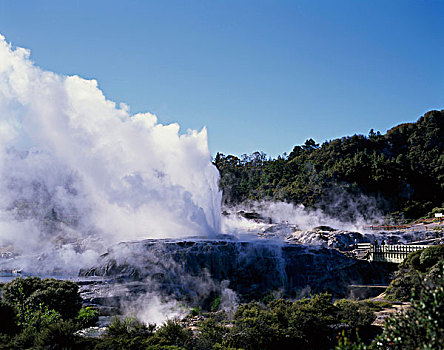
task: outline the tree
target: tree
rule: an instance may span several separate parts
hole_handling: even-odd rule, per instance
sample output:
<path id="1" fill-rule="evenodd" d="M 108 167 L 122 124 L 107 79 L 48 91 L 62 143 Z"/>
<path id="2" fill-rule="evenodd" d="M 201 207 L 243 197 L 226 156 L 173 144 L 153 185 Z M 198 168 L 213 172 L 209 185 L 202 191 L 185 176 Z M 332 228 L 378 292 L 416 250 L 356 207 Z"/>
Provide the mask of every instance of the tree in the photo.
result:
<path id="1" fill-rule="evenodd" d="M 61 315 L 62 318 L 67 320 L 76 318 L 82 305 L 82 300 L 79 293 L 79 287 L 75 282 L 52 279 L 41 279 L 37 277 L 28 277 L 26 278 L 17 278 L 5 285 L 3 289 L 2 300 L 5 304 L 15 308 L 21 318 L 24 316 L 26 310 L 38 310 L 43 305 L 51 308 Z"/>
<path id="2" fill-rule="evenodd" d="M 311 138 L 306 140 L 304 145 L 302 147 L 303 150 L 309 153 L 313 151 L 314 150 L 319 148 L 319 144 L 318 144 Z"/>

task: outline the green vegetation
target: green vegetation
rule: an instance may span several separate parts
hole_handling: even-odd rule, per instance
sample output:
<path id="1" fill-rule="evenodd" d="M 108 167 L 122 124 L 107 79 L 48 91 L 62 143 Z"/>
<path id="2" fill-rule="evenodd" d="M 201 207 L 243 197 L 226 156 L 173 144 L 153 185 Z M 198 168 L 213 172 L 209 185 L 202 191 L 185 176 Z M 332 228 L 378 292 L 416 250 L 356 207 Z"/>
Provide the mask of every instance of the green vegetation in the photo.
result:
<path id="1" fill-rule="evenodd" d="M 333 304 L 329 294 L 316 295 L 293 302 L 281 299 L 269 300 L 267 304 L 252 302 L 239 307 L 231 321 L 223 312 L 209 313 L 199 326 L 198 332 L 194 333 L 179 320 L 169 320 L 159 327 L 153 324 L 145 325 L 136 318 L 114 319 L 102 337 L 97 339 L 85 338 L 76 334 L 77 330 L 92 325 L 97 321 L 98 313 L 94 308 L 81 308 L 81 302 L 77 285 L 73 282 L 50 279 L 43 279 L 35 278 L 18 278 L 4 285 L 0 307 L 2 314 L 0 325 L 0 349 L 174 349 L 273 349 L 277 346 L 284 348 L 302 347 L 306 349 L 328 348 L 334 345 L 338 327 L 349 329 L 368 326 L 374 320 L 374 315 L 367 304 L 352 301 L 340 300 Z M 215 298 L 215 304 L 220 304 L 220 298 Z"/>
<path id="2" fill-rule="evenodd" d="M 117 344 L 123 349 L 194 349 L 198 350 L 211 349 L 274 349 L 278 348 L 287 349 L 301 348 L 308 349 L 328 349 L 334 346 L 338 327 L 348 329 L 355 327 L 368 327 L 375 318 L 368 305 L 364 303 L 342 300 L 338 301 L 339 307 L 331 302 L 331 294 L 321 294 L 293 302 L 281 299 L 272 301 L 267 305 L 257 302 L 241 305 L 236 311 L 232 320 L 221 317 L 220 313 L 211 313 L 207 315 L 207 319 L 200 324 L 198 332 L 194 334 L 178 320 L 169 320 L 156 330 L 154 325 L 146 326 L 135 319 L 129 318 L 122 320 L 116 318 L 109 327 L 105 336 L 95 349 L 111 348 Z M 356 312 L 344 312 L 341 308 L 347 308 Z"/>
<path id="3" fill-rule="evenodd" d="M 77 318 L 77 322 L 80 324 L 81 328 L 85 328 L 94 326 L 97 322 L 99 318 L 99 313 L 97 309 L 91 307 L 88 307 L 80 309 Z"/>
<path id="4" fill-rule="evenodd" d="M 94 324 L 98 316 L 96 309 L 81 309 L 82 301 L 79 294 L 78 285 L 74 282 L 51 279 L 42 279 L 35 277 L 27 278 L 18 278 L 3 286 L 2 297 L 0 304 L 1 315 L 0 330 L 0 349 L 46 349 L 51 348 L 58 349 L 73 348 L 73 344 L 87 344 L 88 341 L 76 336 L 75 332 L 86 324 Z M 81 348 L 87 348 L 86 345 Z"/>
<path id="5" fill-rule="evenodd" d="M 27 278 L 18 278 L 9 283 L 4 286 L 2 296 L 2 302 L 6 305 L 15 308 L 18 314 L 18 318 L 21 323 L 26 322 L 26 318 L 29 313 L 38 312 L 42 312 L 42 308 L 47 309 L 49 306 L 64 319 L 72 319 L 76 317 L 81 309 L 82 301 L 79 293 L 77 284 L 69 281 L 62 281 L 54 279 L 41 279 L 37 277 L 29 277 Z"/>
<path id="6" fill-rule="evenodd" d="M 335 306 L 331 302 L 331 296 L 327 294 L 321 294 L 293 302 L 280 299 L 265 305 L 255 302 L 240 306 L 234 315 L 233 326 L 225 338 L 222 344 L 230 347 L 246 349 L 271 349 L 280 348 L 284 349 L 297 348 L 311 349 L 326 348 L 334 344 L 336 333 L 335 327 L 347 322 L 354 323 Z M 365 324 L 358 322 L 360 326 L 366 326 L 374 320 L 364 320 Z"/>
<path id="7" fill-rule="evenodd" d="M 361 203 L 359 199 L 362 193 L 376 199 L 375 204 L 382 212 L 411 219 L 421 217 L 428 213 L 433 213 L 434 208 L 444 207 L 444 111 L 429 111 L 415 123 L 401 124 L 391 129 L 384 135 L 370 131 L 369 136 L 355 135 L 326 142 L 320 146 L 310 138 L 304 145 L 296 146 L 288 156 L 284 154 L 276 159 L 268 159 L 264 153 L 256 152 L 249 156 L 244 155 L 239 158 L 231 155 L 216 154 L 214 162 L 221 174 L 220 185 L 223 191 L 223 202 L 229 205 L 251 200 L 277 200 L 303 204 L 307 207 L 318 207 L 333 215 L 353 215 L 349 202 L 343 200 L 340 206 L 336 205 L 338 195 L 352 198 L 362 213 L 366 213 L 367 202 Z"/>
<path id="8" fill-rule="evenodd" d="M 338 309 L 338 316 L 340 317 L 341 321 L 347 324 L 352 328 L 355 328 L 363 326 L 370 325 L 375 319 L 374 312 L 375 308 L 364 302 L 358 302 L 345 299 L 342 299 L 335 302 L 335 305 Z"/>
<path id="9" fill-rule="evenodd" d="M 410 349 L 437 350 L 444 349 L 444 268 L 441 263 L 437 269 L 434 283 L 427 281 L 423 285 L 419 294 L 413 294 L 412 303 L 411 307 L 401 315 L 394 316 L 387 320 L 384 326 L 383 331 L 372 343 L 367 346 L 358 338 L 356 342 L 351 340 L 343 334 L 335 350 L 399 350 Z"/>
<path id="10" fill-rule="evenodd" d="M 219 296 L 217 296 L 214 300 L 211 305 L 211 311 L 213 311 L 213 312 L 218 310 L 221 302 L 221 297 Z"/>
<path id="11" fill-rule="evenodd" d="M 442 269 L 444 268 L 444 245 L 432 246 L 426 249 L 410 253 L 404 261 L 400 264 L 395 276 L 386 292 L 388 298 L 394 300 L 407 301 L 411 298 L 412 292 L 415 299 L 419 298 L 423 289 L 427 286 L 431 286 L 436 285 L 441 278 Z"/>
<path id="12" fill-rule="evenodd" d="M 73 318 L 73 311 L 66 308 L 66 300 L 77 300 L 78 290 L 70 281 L 40 280 L 35 278 L 17 279 L 5 285 L 0 306 L 1 315 L 0 326 L 0 349 L 89 349 L 93 350 L 116 349 L 186 350 L 227 349 L 333 349 L 341 350 L 390 349 L 442 349 L 444 342 L 444 283 L 442 258 L 443 246 L 437 246 L 412 254 L 400 269 L 405 271 L 413 267 L 425 275 L 435 269 L 433 279 L 426 280 L 411 307 L 404 314 L 395 316 L 387 321 L 380 335 L 375 337 L 374 328 L 371 324 L 375 318 L 374 312 L 386 307 L 387 303 L 339 299 L 332 303 L 330 294 L 321 294 L 295 301 L 269 298 L 266 304 L 256 301 L 239 306 L 231 320 L 224 312 L 208 313 L 195 332 L 186 326 L 186 321 L 169 320 L 159 327 L 153 324 L 146 325 L 134 317 L 114 318 L 103 336 L 97 339 L 80 337 L 76 332 L 83 327 L 91 325 L 97 318 L 97 309 L 76 307 L 77 313 Z M 40 295 L 50 295 L 50 290 L 55 304 L 46 304 L 43 298 L 31 297 L 36 293 Z"/>
<path id="13" fill-rule="evenodd" d="M 153 324 L 147 325 L 132 317 L 114 319 L 103 336 L 97 339 L 78 336 L 77 330 L 95 325 L 98 319 L 98 311 L 93 308 L 82 308 L 78 285 L 72 282 L 32 277 L 17 279 L 3 286 L 0 304 L 0 349 L 149 349 L 154 350 L 205 349 L 330 349 L 336 346 L 336 350 L 393 349 L 444 349 L 444 245 L 439 245 L 412 253 L 402 263 L 387 291 L 387 296 L 393 300 L 412 300 L 412 306 L 404 314 L 391 317 L 375 340 L 372 325 L 376 312 L 389 305 L 367 301 L 337 300 L 333 303 L 329 294 L 321 294 L 295 301 L 275 299 L 273 295 L 239 306 L 231 320 L 222 312 L 215 312 L 220 308 L 221 298 L 216 296 L 211 305 L 211 311 L 194 332 L 178 319 L 169 320 L 159 327 Z M 220 171 L 225 204 L 236 204 L 243 201 L 267 199 L 282 200 L 320 208 L 331 214 L 353 215 L 354 210 L 347 211 L 349 203 L 343 200 L 340 206 L 330 204 L 337 200 L 331 193 L 358 198 L 363 193 L 376 199 L 380 210 L 393 214 L 403 212 L 408 219 L 443 211 L 444 192 L 444 111 L 431 111 L 414 123 L 399 125 L 383 135 L 371 131 L 368 136 L 356 135 L 327 142 L 320 146 L 311 138 L 303 145 L 294 147 L 291 153 L 273 160 L 258 152 L 240 158 L 216 154 L 215 163 Z M 191 310 L 191 316 L 200 314 L 199 308 Z"/>
<path id="14" fill-rule="evenodd" d="M 441 284 L 433 286 L 425 286 L 418 300 L 413 300 L 411 308 L 407 310 L 405 314 L 392 318 L 387 321 L 382 335 L 377 338 L 375 349 L 443 349 L 444 345 L 444 288 L 442 284 L 444 281 L 441 274 Z"/>
<path id="15" fill-rule="evenodd" d="M 116 317 L 109 326 L 104 337 L 103 337 L 102 341 L 97 344 L 96 349 L 129 349 L 127 350 L 136 349 L 145 349 L 147 345 L 146 343 L 148 339 L 152 337 L 154 333 L 155 325 L 151 325 L 147 326 L 135 318 L 129 317 L 122 320 L 120 318 Z"/>

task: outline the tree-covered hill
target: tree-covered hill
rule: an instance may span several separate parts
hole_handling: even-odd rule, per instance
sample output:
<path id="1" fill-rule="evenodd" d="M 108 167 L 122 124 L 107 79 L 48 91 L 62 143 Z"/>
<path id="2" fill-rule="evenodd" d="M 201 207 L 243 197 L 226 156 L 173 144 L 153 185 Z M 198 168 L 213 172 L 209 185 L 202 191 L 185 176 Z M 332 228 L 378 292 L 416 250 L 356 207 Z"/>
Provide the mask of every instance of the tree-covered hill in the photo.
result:
<path id="1" fill-rule="evenodd" d="M 268 159 L 264 153 L 259 152 L 239 157 L 218 153 L 213 161 L 221 173 L 220 185 L 223 191 L 223 203 L 229 205 L 237 204 L 250 200 L 278 200 L 304 204 L 309 207 L 319 207 L 332 214 L 347 212 L 347 205 L 363 206 L 357 210 L 365 212 L 366 201 L 352 200 L 362 198 L 362 194 L 373 199 L 373 203 L 384 213 L 392 213 L 399 212 L 407 218 L 418 218 L 434 208 L 444 206 L 444 110 L 428 112 L 416 122 L 401 124 L 389 130 L 384 134 L 371 130 L 368 136 L 355 135 L 332 140 L 324 143 L 320 146 L 312 139 L 307 140 L 304 145 L 295 146 L 289 155 L 284 154 L 276 159 Z"/>

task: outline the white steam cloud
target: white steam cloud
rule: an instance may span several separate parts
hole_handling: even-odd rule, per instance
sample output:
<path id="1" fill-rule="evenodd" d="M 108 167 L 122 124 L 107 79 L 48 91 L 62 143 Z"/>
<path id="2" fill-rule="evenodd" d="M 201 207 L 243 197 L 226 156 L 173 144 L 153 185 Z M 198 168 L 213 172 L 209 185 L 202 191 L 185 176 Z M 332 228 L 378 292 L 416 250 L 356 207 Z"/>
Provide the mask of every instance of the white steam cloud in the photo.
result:
<path id="1" fill-rule="evenodd" d="M 140 320 L 146 324 L 153 324 L 160 325 L 169 319 L 182 318 L 189 313 L 189 308 L 181 304 L 177 301 L 173 299 L 164 300 L 155 292 L 142 295 L 136 300 L 129 303 L 124 309 L 124 313 L 127 315 L 135 315 Z"/>
<path id="2" fill-rule="evenodd" d="M 97 256 L 98 248 L 118 241 L 148 238 L 198 236 L 208 237 L 220 232 L 220 210 L 221 196 L 218 186 L 218 171 L 212 164 L 207 142 L 207 133 L 205 127 L 199 132 L 191 130 L 181 136 L 178 124 L 164 125 L 158 123 L 156 116 L 148 113 L 131 115 L 126 105 L 119 105 L 106 99 L 95 80 L 86 80 L 76 76 L 62 76 L 37 68 L 30 59 L 30 52 L 22 48 L 14 48 L 0 34 L 0 248 L 10 247 L 21 256 L 38 254 L 40 260 L 26 266 L 24 259 L 20 267 L 43 272 L 56 266 L 63 270 L 77 270 L 82 266 L 88 266 Z"/>
<path id="3" fill-rule="evenodd" d="M 251 234 L 256 234 L 265 230 L 270 229 L 272 223 L 274 226 L 274 230 L 285 236 L 291 234 L 294 228 L 305 231 L 321 226 L 328 226 L 337 229 L 347 231 L 357 231 L 362 232 L 366 231 L 368 226 L 382 222 L 382 216 L 376 208 L 376 205 L 373 199 L 361 196 L 358 203 L 354 203 L 352 199 L 343 197 L 342 203 L 347 203 L 347 215 L 343 215 L 346 219 L 329 215 L 319 209 L 310 209 L 301 204 L 297 205 L 291 203 L 263 201 L 259 202 L 250 202 L 234 207 L 224 208 L 229 215 L 225 216 L 222 221 L 222 232 L 234 235 L 245 238 Z M 259 214 L 261 220 L 250 220 L 235 213 L 250 212 Z M 365 208 L 368 217 L 366 219 L 363 214 L 358 208 L 358 204 Z M 352 213 L 353 220 L 349 220 L 350 213 Z"/>

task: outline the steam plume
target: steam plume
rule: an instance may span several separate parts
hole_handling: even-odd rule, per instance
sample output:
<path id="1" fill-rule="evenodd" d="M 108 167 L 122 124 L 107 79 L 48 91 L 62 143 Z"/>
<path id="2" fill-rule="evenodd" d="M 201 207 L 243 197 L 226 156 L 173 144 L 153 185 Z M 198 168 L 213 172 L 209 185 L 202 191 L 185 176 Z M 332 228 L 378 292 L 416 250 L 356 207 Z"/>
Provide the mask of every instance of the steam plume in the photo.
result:
<path id="1" fill-rule="evenodd" d="M 86 80 L 76 76 L 62 76 L 37 68 L 30 59 L 30 52 L 22 48 L 15 48 L 0 36 L 0 246 L 12 246 L 14 251 L 22 255 L 39 253 L 44 262 L 41 266 L 32 265 L 37 269 L 56 265 L 63 269 L 77 267 L 79 260 L 89 265 L 97 254 L 98 248 L 118 241 L 161 237 L 210 236 L 220 231 L 220 195 L 217 169 L 212 165 L 207 143 L 207 133 L 205 127 L 200 131 L 189 130 L 186 134 L 179 134 L 179 124 L 161 125 L 151 113 L 131 115 L 125 104 L 118 105 L 106 99 L 95 80 Z"/>

